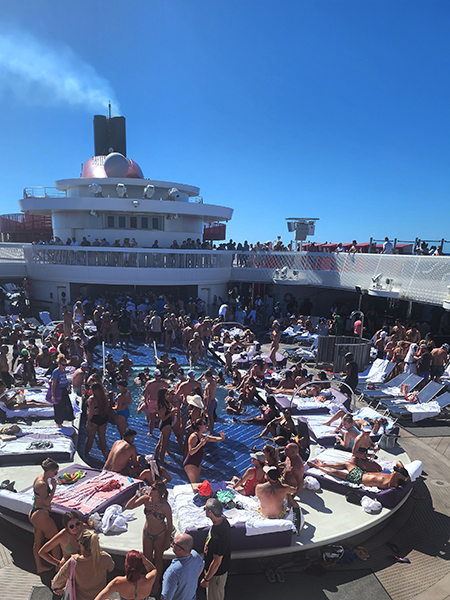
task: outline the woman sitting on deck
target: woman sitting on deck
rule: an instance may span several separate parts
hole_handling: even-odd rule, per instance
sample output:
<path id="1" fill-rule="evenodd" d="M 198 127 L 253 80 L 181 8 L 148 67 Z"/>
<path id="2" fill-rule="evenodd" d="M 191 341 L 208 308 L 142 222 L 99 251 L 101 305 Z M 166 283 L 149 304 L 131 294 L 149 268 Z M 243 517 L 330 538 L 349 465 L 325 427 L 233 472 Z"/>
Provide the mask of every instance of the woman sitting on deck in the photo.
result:
<path id="1" fill-rule="evenodd" d="M 269 395 L 266 399 L 266 404 L 259 406 L 259 410 L 263 413 L 254 417 L 246 418 L 241 419 L 233 418 L 234 421 L 241 423 L 248 423 L 253 424 L 266 425 L 279 416 L 279 413 L 274 396 Z"/>
<path id="2" fill-rule="evenodd" d="M 259 451 L 250 454 L 253 466 L 248 469 L 241 478 L 233 477 L 231 482 L 232 486 L 231 487 L 240 493 L 246 496 L 254 496 L 256 485 L 265 481 L 265 475 L 263 468 L 265 465 L 266 457 L 263 451 Z"/>

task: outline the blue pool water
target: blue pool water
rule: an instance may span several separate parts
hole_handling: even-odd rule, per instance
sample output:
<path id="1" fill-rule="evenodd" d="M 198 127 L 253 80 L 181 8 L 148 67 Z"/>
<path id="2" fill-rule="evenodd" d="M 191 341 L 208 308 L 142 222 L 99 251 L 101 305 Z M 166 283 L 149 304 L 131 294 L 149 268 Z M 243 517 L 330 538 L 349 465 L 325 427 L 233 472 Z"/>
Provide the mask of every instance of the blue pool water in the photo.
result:
<path id="1" fill-rule="evenodd" d="M 224 399 L 227 394 L 226 388 L 218 385 L 216 395 L 218 402 L 217 413 L 218 419 L 215 424 L 215 434 L 224 431 L 226 438 L 222 443 L 207 443 L 202 465 L 201 480 L 207 479 L 211 481 L 229 480 L 232 476 L 241 474 L 252 464 L 249 455 L 250 449 L 255 443 L 254 436 L 259 434 L 262 429 L 258 426 L 234 423 L 224 409 Z M 149 366 L 152 372 L 154 363 L 153 349 L 146 346 L 138 346 L 130 345 L 129 357 L 133 360 L 133 374 L 129 381 L 129 388 L 133 398 L 133 405 L 127 425 L 136 430 L 135 444 L 140 455 L 154 454 L 159 437 L 159 431 L 156 427 L 152 436 L 148 436 L 148 425 L 144 414 L 137 415 L 136 410 L 142 395 L 143 388 L 134 384 L 134 378 L 144 366 Z M 182 453 L 173 434 L 171 434 L 167 469 L 172 477 L 169 487 L 189 482 L 182 465 L 183 460 Z M 103 457 L 95 440 L 89 457 L 85 459 L 87 463 L 96 466 L 103 462 Z M 106 436 L 109 449 L 118 438 L 116 426 L 108 423 Z M 84 459 L 84 450 L 86 439 L 83 417 L 79 438 L 79 453 Z M 208 366 L 221 367 L 209 356 L 196 370 L 199 376 Z M 180 350 L 176 349 L 168 354 L 174 355 L 181 366 L 188 367 L 186 357 Z M 107 348 L 107 352 L 111 353 L 117 362 L 122 356 L 123 350 Z M 245 417 L 259 414 L 259 410 L 252 406 L 246 409 Z M 257 440 L 259 449 L 263 446 L 263 441 Z M 96 367 L 102 367 L 97 362 Z"/>

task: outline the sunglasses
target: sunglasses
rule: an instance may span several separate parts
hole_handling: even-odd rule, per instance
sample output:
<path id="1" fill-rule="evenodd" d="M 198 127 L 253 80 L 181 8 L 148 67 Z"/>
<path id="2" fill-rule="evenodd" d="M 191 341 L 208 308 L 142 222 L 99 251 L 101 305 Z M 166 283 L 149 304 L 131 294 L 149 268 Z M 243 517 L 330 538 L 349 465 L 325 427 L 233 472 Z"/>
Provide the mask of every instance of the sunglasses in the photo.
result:
<path id="1" fill-rule="evenodd" d="M 172 545 L 172 547 L 177 547 L 183 551 L 186 552 L 185 548 L 180 545 L 177 543 L 173 542 Z"/>
<path id="2" fill-rule="evenodd" d="M 75 524 L 69 525 L 69 529 L 72 530 L 81 525 L 81 522 L 79 521 L 78 520 Z"/>

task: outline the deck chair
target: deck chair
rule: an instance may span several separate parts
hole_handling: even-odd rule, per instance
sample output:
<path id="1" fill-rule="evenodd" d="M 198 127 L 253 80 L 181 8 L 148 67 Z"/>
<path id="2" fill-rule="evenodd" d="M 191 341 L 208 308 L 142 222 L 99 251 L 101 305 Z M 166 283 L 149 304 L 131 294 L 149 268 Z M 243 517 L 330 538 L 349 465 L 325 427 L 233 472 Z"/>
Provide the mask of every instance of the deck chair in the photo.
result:
<path id="1" fill-rule="evenodd" d="M 365 398 L 368 402 L 384 398 L 396 397 L 401 395 L 399 389 L 402 384 L 407 384 L 411 390 L 418 385 L 418 383 L 424 378 L 417 376 L 419 375 L 402 373 L 392 379 L 392 380 L 385 384 L 378 386 L 378 389 L 364 389 L 362 392 Z"/>
<path id="2" fill-rule="evenodd" d="M 430 402 L 439 392 L 443 390 L 445 386 L 436 382 L 431 381 L 418 393 L 417 398 L 418 402 L 422 404 Z M 376 407 L 383 406 L 390 414 L 395 415 L 396 418 L 410 414 L 405 407 L 405 403 L 398 402 L 388 399 L 382 399 Z"/>
<path id="3" fill-rule="evenodd" d="M 42 311 L 44 312 L 39 312 L 39 316 L 45 326 L 52 324 L 53 322 L 48 311 Z"/>
<path id="4" fill-rule="evenodd" d="M 369 383 L 377 384 L 381 384 L 385 382 L 387 378 L 395 367 L 395 362 L 380 359 L 376 359 L 372 364 L 367 372 L 360 373 L 358 377 L 358 385 L 371 384 Z"/>

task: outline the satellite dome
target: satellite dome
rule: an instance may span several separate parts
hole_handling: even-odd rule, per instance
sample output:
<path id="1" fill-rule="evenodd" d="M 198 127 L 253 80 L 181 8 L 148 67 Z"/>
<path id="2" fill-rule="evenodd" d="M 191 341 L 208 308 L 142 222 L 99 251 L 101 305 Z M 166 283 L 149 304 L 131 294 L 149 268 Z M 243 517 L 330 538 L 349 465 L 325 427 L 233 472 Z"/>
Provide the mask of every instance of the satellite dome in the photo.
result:
<path id="1" fill-rule="evenodd" d="M 118 178 L 127 176 L 129 166 L 126 158 L 122 154 L 114 152 L 105 157 L 104 167 L 107 177 L 114 177 Z"/>

